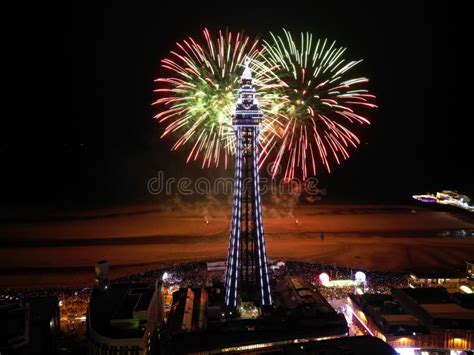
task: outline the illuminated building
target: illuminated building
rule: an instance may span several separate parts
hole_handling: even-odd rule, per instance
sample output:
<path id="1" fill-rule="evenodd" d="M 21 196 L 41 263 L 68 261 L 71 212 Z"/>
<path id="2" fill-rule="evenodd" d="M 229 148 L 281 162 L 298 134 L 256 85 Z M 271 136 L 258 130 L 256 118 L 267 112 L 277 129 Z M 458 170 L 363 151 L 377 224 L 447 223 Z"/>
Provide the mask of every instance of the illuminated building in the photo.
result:
<path id="1" fill-rule="evenodd" d="M 444 204 L 462 208 L 468 210 L 472 212 L 474 211 L 474 206 L 470 204 L 472 200 L 468 196 L 460 194 L 455 191 L 444 190 L 436 193 L 436 199 L 438 204 Z"/>
<path id="2" fill-rule="evenodd" d="M 435 203 L 437 202 L 436 197 L 435 195 L 428 193 L 427 194 L 417 195 L 413 195 L 412 198 L 418 201 L 425 203 Z"/>
<path id="3" fill-rule="evenodd" d="M 465 273 L 459 272 L 453 272 L 445 271 L 443 272 L 437 271 L 435 272 L 421 272 L 411 273 L 408 280 L 409 286 L 413 288 L 440 287 L 444 287 L 450 292 L 459 292 L 460 288 L 463 284 L 467 282 L 467 278 Z"/>
<path id="4" fill-rule="evenodd" d="M 172 311 L 168 320 L 169 327 L 173 333 L 196 331 L 201 331 L 205 329 L 207 324 L 207 315 L 208 293 L 206 289 L 202 288 L 183 288 L 173 293 L 173 298 Z"/>
<path id="5" fill-rule="evenodd" d="M 262 220 L 262 212 L 258 169 L 259 153 L 258 138 L 262 114 L 255 96 L 256 91 L 252 84 L 252 75 L 247 58 L 245 69 L 241 77 L 241 85 L 233 119 L 233 124 L 236 134 L 233 206 L 231 229 L 226 271 L 225 290 L 225 301 L 229 311 L 235 310 L 239 300 L 246 302 L 253 302 L 259 306 L 268 306 L 272 304 L 264 235 Z"/>
<path id="6" fill-rule="evenodd" d="M 428 193 L 420 195 L 414 195 L 412 196 L 415 200 L 426 203 L 435 203 L 443 205 L 449 205 L 467 210 L 474 213 L 474 205 L 472 205 L 471 200 L 468 196 L 460 194 L 455 191 L 446 190 L 433 194 Z"/>
<path id="7" fill-rule="evenodd" d="M 415 288 L 438 287 L 444 287 L 448 292 L 452 293 L 461 292 L 469 294 L 474 293 L 474 261 L 466 261 L 466 272 L 452 271 L 421 272 L 411 273 L 408 279 L 409 287 Z"/>
<path id="8" fill-rule="evenodd" d="M 172 306 L 173 300 L 173 293 L 179 290 L 179 285 L 167 285 L 163 282 L 160 286 L 159 310 L 160 320 L 161 323 L 166 323 Z"/>
<path id="9" fill-rule="evenodd" d="M 387 342 L 396 349 L 399 348 L 429 350 L 436 349 L 443 350 L 472 350 L 474 339 L 474 295 L 458 294 L 450 294 L 443 288 L 422 288 L 416 289 L 392 289 L 392 295 L 351 295 L 349 303 L 353 321 L 364 333 L 375 336 Z"/>

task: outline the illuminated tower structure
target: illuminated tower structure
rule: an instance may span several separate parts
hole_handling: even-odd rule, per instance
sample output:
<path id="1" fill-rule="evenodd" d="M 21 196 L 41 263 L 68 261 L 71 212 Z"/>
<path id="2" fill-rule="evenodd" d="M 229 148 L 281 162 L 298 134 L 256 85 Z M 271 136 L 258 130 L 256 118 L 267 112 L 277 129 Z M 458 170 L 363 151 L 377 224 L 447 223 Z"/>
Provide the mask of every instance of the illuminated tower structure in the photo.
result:
<path id="1" fill-rule="evenodd" d="M 233 210 L 226 271 L 225 292 L 225 301 L 228 308 L 233 310 L 237 305 L 238 301 L 253 302 L 260 306 L 269 306 L 272 302 L 269 281 L 265 242 L 262 221 L 262 214 L 258 167 L 259 155 L 258 137 L 261 121 L 263 116 L 255 96 L 256 91 L 252 84 L 252 74 L 248 65 L 250 60 L 246 59 L 246 66 L 241 78 L 241 86 L 239 90 L 233 122 L 234 129 L 236 133 L 235 171 L 233 199 Z"/>

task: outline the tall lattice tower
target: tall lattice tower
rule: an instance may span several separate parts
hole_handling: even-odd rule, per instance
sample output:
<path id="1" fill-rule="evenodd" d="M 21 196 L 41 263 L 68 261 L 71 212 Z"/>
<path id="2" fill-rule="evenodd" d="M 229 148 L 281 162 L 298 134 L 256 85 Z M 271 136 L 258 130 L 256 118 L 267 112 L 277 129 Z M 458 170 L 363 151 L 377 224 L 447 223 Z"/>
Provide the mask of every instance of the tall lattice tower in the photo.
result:
<path id="1" fill-rule="evenodd" d="M 252 84 L 252 74 L 248 65 L 250 60 L 246 59 L 246 66 L 241 78 L 241 86 L 239 90 L 233 123 L 236 136 L 235 171 L 232 220 L 226 271 L 225 297 L 226 305 L 231 309 L 235 308 L 239 299 L 246 302 L 254 302 L 261 306 L 267 306 L 272 304 L 268 273 L 265 242 L 262 221 L 262 214 L 258 167 L 259 155 L 258 137 L 262 115 L 255 95 L 256 91 Z"/>

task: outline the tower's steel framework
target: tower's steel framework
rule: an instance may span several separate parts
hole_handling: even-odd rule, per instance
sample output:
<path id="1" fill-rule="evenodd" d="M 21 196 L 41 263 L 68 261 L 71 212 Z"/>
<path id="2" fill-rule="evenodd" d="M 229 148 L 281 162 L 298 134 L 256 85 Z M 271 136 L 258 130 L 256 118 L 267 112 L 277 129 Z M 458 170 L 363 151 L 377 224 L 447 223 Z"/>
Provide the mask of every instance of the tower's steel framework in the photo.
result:
<path id="1" fill-rule="evenodd" d="M 259 155 L 258 137 L 262 115 L 255 95 L 256 91 L 252 84 L 252 76 L 247 59 L 246 67 L 242 76 L 233 123 L 236 136 L 235 173 L 233 199 L 233 208 L 229 248 L 226 271 L 225 296 L 226 305 L 231 309 L 236 307 L 238 300 L 255 302 L 262 306 L 269 306 L 272 302 L 269 281 L 265 242 L 262 221 L 262 214 L 258 167 Z"/>

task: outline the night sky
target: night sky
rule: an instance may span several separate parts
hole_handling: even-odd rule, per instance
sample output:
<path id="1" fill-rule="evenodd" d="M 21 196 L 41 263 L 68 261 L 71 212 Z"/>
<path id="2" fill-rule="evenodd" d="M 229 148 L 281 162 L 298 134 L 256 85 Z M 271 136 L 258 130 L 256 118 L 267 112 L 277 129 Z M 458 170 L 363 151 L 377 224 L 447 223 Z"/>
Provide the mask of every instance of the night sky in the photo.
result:
<path id="1" fill-rule="evenodd" d="M 157 1 L 142 3 L 138 1 L 130 5 L 100 5 L 57 8 L 47 7 L 12 10 L 9 16 L 13 23 L 4 32 L 8 65 L 3 67 L 4 77 L 8 77 L 8 98 L 3 109 L 0 148 L 2 170 L 1 199 L 3 206 L 55 204 L 66 207 L 87 204 L 129 203 L 153 199 L 146 191 L 146 181 L 161 169 L 168 175 L 217 176 L 231 173 L 218 169 L 202 172 L 198 164 L 185 165 L 183 153 L 169 152 L 171 142 L 158 139 L 163 128 L 153 120 L 153 79 L 160 74 L 159 62 L 180 40 L 189 35 L 200 38 L 204 26 L 215 32 L 219 29 L 244 30 L 251 35 L 284 28 L 296 31 L 308 30 L 318 36 L 330 38 L 347 47 L 346 58 L 365 60 L 355 71 L 370 78 L 370 88 L 377 96 L 378 109 L 371 114 L 373 125 L 363 131 L 361 148 L 353 152 L 351 158 L 329 175 L 320 175 L 321 187 L 327 188 L 328 198 L 340 201 L 408 201 L 411 194 L 448 189 L 474 195 L 472 168 L 471 94 L 463 88 L 465 72 L 470 70 L 471 63 L 463 63 L 462 56 L 466 50 L 464 22 L 458 15 L 464 11 L 448 3 L 439 8 L 398 1 L 311 1 L 287 2 L 271 7 L 254 7 L 254 2 L 206 2 L 191 7 L 182 3 Z"/>

